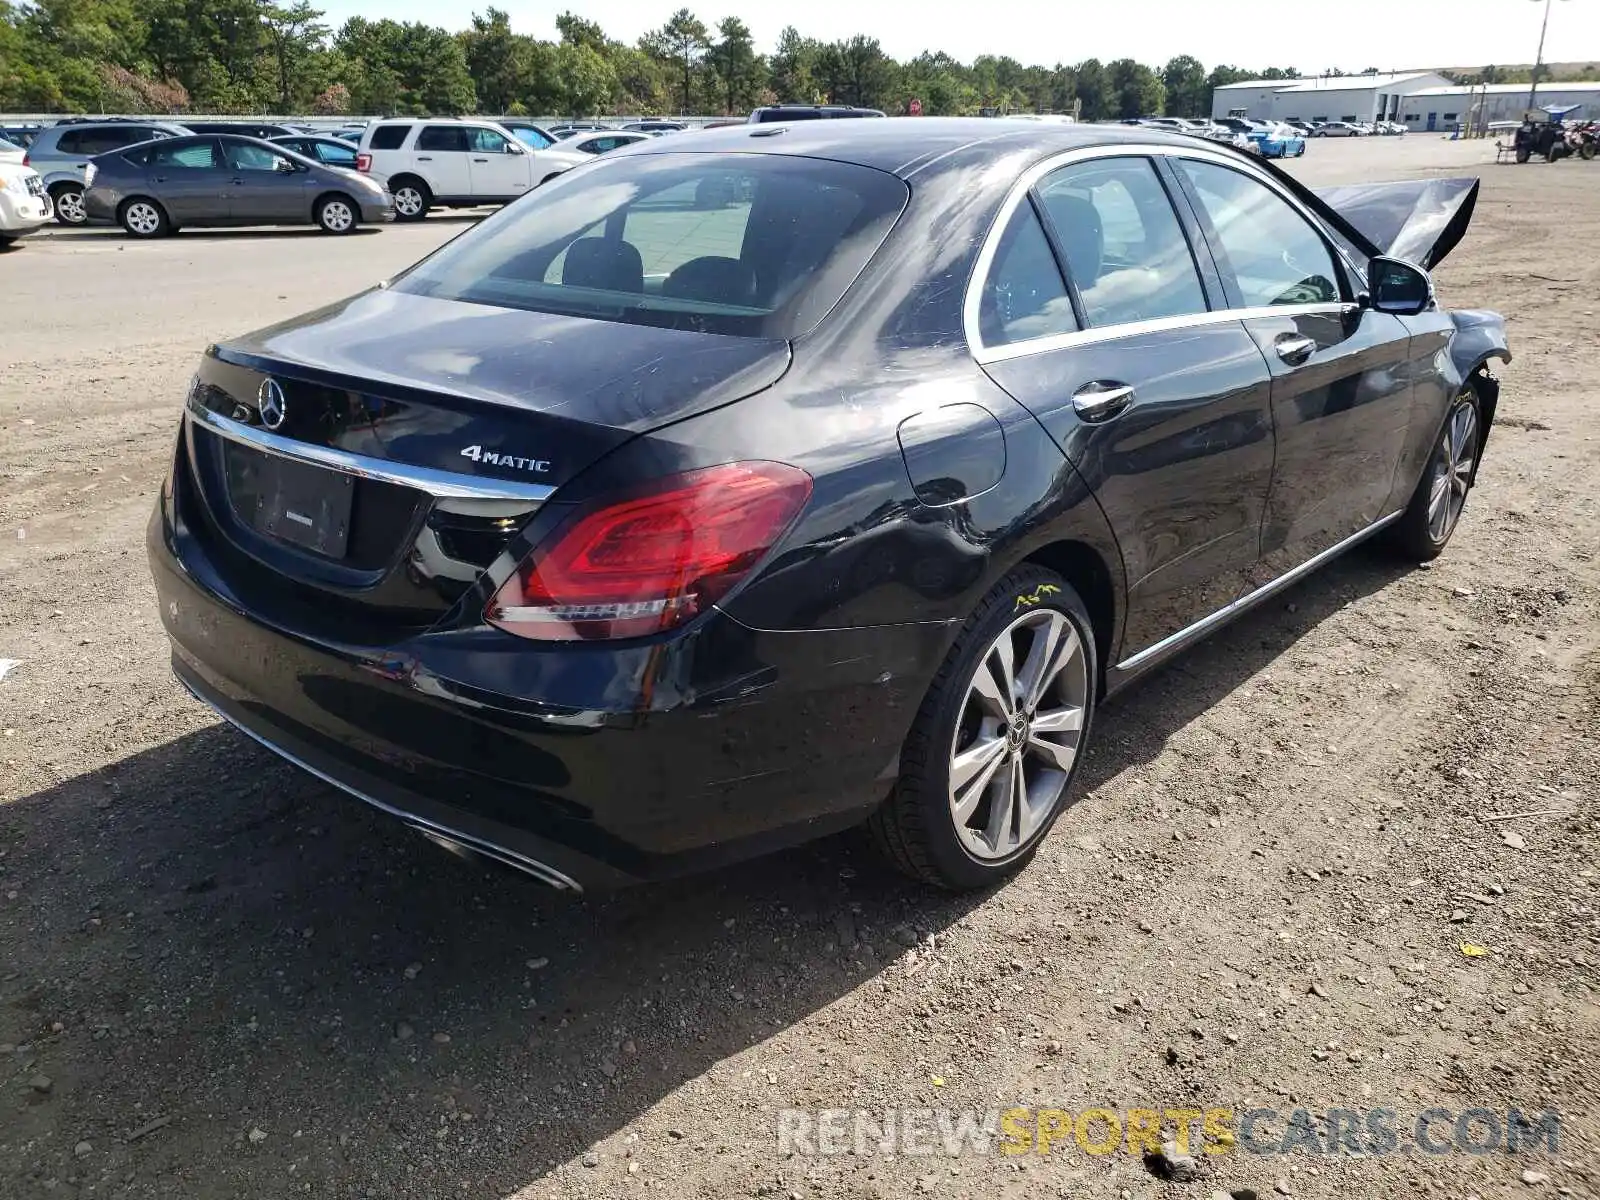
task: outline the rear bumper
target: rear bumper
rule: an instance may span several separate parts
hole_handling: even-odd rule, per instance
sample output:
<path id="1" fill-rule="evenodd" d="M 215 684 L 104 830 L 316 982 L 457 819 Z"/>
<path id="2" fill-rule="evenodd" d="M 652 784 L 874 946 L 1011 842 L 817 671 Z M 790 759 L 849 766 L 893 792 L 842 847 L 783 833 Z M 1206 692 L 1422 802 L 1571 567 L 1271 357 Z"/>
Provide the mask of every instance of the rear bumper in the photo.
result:
<path id="1" fill-rule="evenodd" d="M 797 633 L 756 632 L 719 613 L 678 642 L 617 648 L 533 646 L 495 631 L 424 635 L 382 649 L 331 645 L 272 627 L 239 606 L 195 539 L 159 507 L 149 528 L 148 550 L 177 678 L 246 734 L 318 776 L 451 846 L 484 854 L 560 888 L 602 888 L 695 872 L 837 831 L 859 822 L 880 801 L 894 777 L 900 744 L 949 641 L 942 624 Z"/>
<path id="2" fill-rule="evenodd" d="M 48 196 L 18 195 L 0 191 L 0 233 L 10 237 L 19 237 L 36 230 L 50 221 L 52 213 L 51 203 Z"/>

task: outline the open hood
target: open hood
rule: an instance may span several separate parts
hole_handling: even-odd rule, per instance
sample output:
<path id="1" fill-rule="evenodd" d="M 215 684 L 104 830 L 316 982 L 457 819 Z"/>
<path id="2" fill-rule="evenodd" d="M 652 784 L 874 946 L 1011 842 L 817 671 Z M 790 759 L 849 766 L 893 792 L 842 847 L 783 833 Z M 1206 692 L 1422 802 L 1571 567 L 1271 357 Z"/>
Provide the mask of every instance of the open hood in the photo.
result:
<path id="1" fill-rule="evenodd" d="M 1370 247 L 1357 246 L 1368 258 L 1376 253 L 1405 260 L 1427 269 L 1434 269 L 1460 241 L 1470 222 L 1481 181 L 1475 178 L 1449 178 L 1352 185 L 1315 189 L 1315 197 L 1363 237 Z"/>

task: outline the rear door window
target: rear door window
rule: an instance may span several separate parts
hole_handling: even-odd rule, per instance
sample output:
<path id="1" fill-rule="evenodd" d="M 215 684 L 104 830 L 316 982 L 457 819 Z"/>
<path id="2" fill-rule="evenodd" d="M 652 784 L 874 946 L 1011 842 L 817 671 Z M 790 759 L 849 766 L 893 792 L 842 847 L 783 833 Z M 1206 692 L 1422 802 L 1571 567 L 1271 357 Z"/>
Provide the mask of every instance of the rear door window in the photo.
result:
<path id="1" fill-rule="evenodd" d="M 1088 325 L 1098 327 L 1207 312 L 1206 298 L 1189 243 L 1151 160 L 1141 157 L 1117 157 L 1073 164 L 1047 175 L 1036 190 L 1060 243 Z"/>
<path id="2" fill-rule="evenodd" d="M 1068 290 L 1047 237 L 1032 203 L 1025 199 L 1015 209 L 1002 234 L 980 297 L 979 322 L 980 338 L 986 347 L 1005 345 L 1075 331 L 1078 327 Z"/>
<path id="3" fill-rule="evenodd" d="M 130 129 L 118 127 L 73 130 L 63 134 L 57 145 L 63 153 L 91 156 L 105 153 L 145 139 L 133 136 Z"/>
<path id="4" fill-rule="evenodd" d="M 387 125 L 378 127 L 373 133 L 369 145 L 371 150 L 396 150 L 402 147 L 411 127 L 404 125 Z"/>
<path id="5" fill-rule="evenodd" d="M 466 153 L 469 148 L 467 130 L 460 126 L 429 125 L 423 128 L 416 142 L 416 150 L 428 152 L 455 152 Z"/>
<path id="6" fill-rule="evenodd" d="M 758 337 L 793 337 L 810 328 L 836 303 L 879 247 L 908 200 L 907 185 L 888 173 L 852 164 L 777 155 L 674 154 L 606 159 L 540 189 L 462 236 L 397 280 L 394 289 L 456 300 L 619 321 Z"/>
<path id="7" fill-rule="evenodd" d="M 168 143 L 151 147 L 148 153 L 147 163 L 152 168 L 162 168 L 178 170 L 200 170 L 217 168 L 219 163 L 215 142 L 209 138 L 201 141 Z"/>

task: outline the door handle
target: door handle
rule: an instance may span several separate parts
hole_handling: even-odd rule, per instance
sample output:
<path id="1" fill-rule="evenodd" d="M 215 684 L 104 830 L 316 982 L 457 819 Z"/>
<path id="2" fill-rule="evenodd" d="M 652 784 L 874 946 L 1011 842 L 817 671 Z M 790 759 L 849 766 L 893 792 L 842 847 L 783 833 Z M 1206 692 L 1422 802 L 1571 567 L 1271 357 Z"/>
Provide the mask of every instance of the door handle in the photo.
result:
<path id="1" fill-rule="evenodd" d="M 432 156 L 422 156 L 418 155 L 416 161 L 423 162 L 429 162 L 433 161 Z"/>
<path id="2" fill-rule="evenodd" d="M 1134 400 L 1135 392 L 1132 386 L 1112 381 L 1093 381 L 1078 389 L 1073 395 L 1072 401 L 1076 414 L 1087 423 L 1108 420 L 1123 411 Z"/>
<path id="3" fill-rule="evenodd" d="M 166 176 L 163 175 L 153 176 L 153 181 L 157 183 L 166 183 Z"/>
<path id="4" fill-rule="evenodd" d="M 1301 335 L 1286 333 L 1279 335 L 1274 344 L 1275 351 L 1284 362 L 1293 366 L 1301 365 L 1309 359 L 1318 347 L 1315 340 Z"/>
<path id="5" fill-rule="evenodd" d="M 474 157 L 472 161 L 478 163 L 487 163 L 489 159 L 485 157 Z"/>

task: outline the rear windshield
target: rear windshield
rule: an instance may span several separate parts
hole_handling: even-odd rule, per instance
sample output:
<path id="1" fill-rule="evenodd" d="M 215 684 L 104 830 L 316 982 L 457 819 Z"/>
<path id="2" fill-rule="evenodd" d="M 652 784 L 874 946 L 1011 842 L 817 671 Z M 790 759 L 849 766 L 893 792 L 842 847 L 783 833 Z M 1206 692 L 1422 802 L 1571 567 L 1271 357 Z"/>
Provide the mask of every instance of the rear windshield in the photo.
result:
<path id="1" fill-rule="evenodd" d="M 549 183 L 452 242 L 396 281 L 395 290 L 446 299 L 631 323 L 755 337 L 790 338 L 807 331 L 836 303 L 876 251 L 908 200 L 908 187 L 893 175 L 858 165 L 778 155 L 667 153 L 600 160 Z"/>

